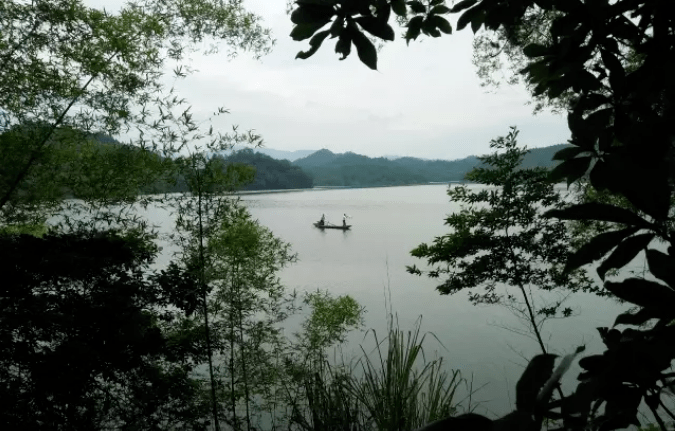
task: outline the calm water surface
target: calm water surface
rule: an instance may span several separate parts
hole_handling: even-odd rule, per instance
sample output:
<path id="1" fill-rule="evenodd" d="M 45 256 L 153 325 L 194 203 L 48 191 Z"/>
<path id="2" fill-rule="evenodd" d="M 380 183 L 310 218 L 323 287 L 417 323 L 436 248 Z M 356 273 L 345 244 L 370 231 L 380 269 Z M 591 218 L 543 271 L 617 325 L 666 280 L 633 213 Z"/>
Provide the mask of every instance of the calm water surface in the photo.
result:
<path id="1" fill-rule="evenodd" d="M 448 201 L 445 185 L 331 190 L 246 195 L 242 199 L 253 215 L 279 237 L 291 244 L 300 261 L 280 272 L 280 278 L 287 287 L 300 291 L 327 290 L 336 295 L 349 294 L 367 309 L 366 326 L 384 335 L 386 326 L 386 291 L 403 330 L 411 328 L 418 317 L 422 315 L 422 330 L 434 333 L 443 346 L 436 341 L 428 343 L 427 352 L 438 350 L 450 367 L 460 369 L 465 378 L 473 380 L 473 388 L 482 387 L 473 397 L 473 401 L 482 401 L 480 409 L 489 414 L 501 414 L 513 408 L 514 386 L 528 358 L 540 353 L 537 342 L 509 331 L 506 327 L 522 327 L 517 319 L 506 309 L 499 307 L 475 307 L 470 304 L 465 293 L 449 296 L 438 295 L 434 280 L 407 274 L 405 266 L 415 264 L 424 268 L 424 262 L 409 256 L 415 246 L 448 232 L 443 223 L 445 215 L 459 209 Z M 578 316 L 552 322 L 544 327 L 550 350 L 561 355 L 573 351 L 577 345 L 586 344 L 588 353 L 603 351 L 595 327 L 612 325 L 616 315 L 626 308 L 610 300 L 601 299 L 591 295 L 578 295 L 567 303 L 579 312 Z M 347 212 L 352 229 L 348 231 L 316 229 L 312 224 L 324 213 L 330 223 L 341 224 L 343 214 Z M 365 338 L 363 333 L 352 335 L 347 351 L 356 353 L 358 344 Z M 566 375 L 572 385 L 579 370 L 573 369 Z"/>

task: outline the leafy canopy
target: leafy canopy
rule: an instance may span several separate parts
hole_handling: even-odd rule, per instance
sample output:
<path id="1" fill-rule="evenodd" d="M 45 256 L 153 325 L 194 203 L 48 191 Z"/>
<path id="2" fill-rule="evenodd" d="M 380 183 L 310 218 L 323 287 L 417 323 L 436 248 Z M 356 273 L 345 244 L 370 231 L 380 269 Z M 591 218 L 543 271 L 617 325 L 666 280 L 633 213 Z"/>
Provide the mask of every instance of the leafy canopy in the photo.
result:
<path id="1" fill-rule="evenodd" d="M 462 185 L 451 188 L 448 192 L 451 201 L 461 204 L 461 209 L 448 216 L 445 222 L 452 232 L 435 239 L 433 245 L 422 244 L 411 252 L 413 256 L 426 259 L 433 268 L 427 274 L 431 277 L 444 279 L 437 289 L 443 294 L 451 294 L 469 289 L 472 304 L 502 304 L 515 307 L 520 293 L 533 287 L 546 291 L 568 292 L 585 291 L 599 292 L 581 271 L 569 272 L 566 264 L 571 253 L 571 236 L 565 222 L 542 217 L 546 210 L 565 206 L 563 196 L 548 179 L 548 172 L 545 168 L 522 169 L 521 164 L 527 151 L 517 146 L 518 131 L 513 127 L 508 135 L 491 141 L 491 147 L 497 152 L 479 158 L 482 163 L 467 174 L 466 179 L 488 187 L 477 190 L 474 185 Z M 560 312 L 570 316 L 571 309 L 562 309 L 562 300 L 538 309 L 539 315 L 552 316 Z M 410 273 L 423 274 L 414 265 L 408 269 Z"/>

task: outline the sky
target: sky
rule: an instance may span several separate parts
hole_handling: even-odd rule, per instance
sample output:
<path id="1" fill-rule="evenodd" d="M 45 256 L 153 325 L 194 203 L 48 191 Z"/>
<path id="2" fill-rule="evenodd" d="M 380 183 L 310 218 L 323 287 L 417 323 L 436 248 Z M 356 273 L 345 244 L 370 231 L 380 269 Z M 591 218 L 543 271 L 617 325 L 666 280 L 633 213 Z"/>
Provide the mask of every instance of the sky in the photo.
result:
<path id="1" fill-rule="evenodd" d="M 298 51 L 309 49 L 308 41 L 295 42 L 289 36 L 293 24 L 286 12 L 285 0 L 244 0 L 244 7 L 262 17 L 264 26 L 271 29 L 276 42 L 271 53 L 256 61 L 249 53 L 241 53 L 232 60 L 222 53 L 207 56 L 193 55 L 191 65 L 197 72 L 176 84 L 181 96 L 189 99 L 196 119 L 206 119 L 219 107 L 225 107 L 231 114 L 213 119 L 214 128 L 228 132 L 235 123 L 242 130 L 253 129 L 263 137 L 265 147 L 287 151 L 328 149 L 336 154 L 348 151 L 373 157 L 386 156 L 405 156 L 450 160 L 488 153 L 490 140 L 507 134 L 511 125 L 520 129 L 519 144 L 533 148 L 565 143 L 570 136 L 564 116 L 546 113 L 533 116 L 527 91 L 521 86 L 506 86 L 490 91 L 481 87 L 472 64 L 472 32 L 468 29 L 438 38 L 427 38 L 407 45 L 400 35 L 401 29 L 395 28 L 396 40 L 385 44 L 378 56 L 378 71 L 370 70 L 358 60 L 355 48 L 346 60 L 340 61 L 334 51 L 335 40 L 327 39 L 315 55 L 306 60 L 294 59 Z M 110 9 L 123 1 L 85 0 L 85 4 Z M 455 27 L 456 14 L 447 17 Z"/>

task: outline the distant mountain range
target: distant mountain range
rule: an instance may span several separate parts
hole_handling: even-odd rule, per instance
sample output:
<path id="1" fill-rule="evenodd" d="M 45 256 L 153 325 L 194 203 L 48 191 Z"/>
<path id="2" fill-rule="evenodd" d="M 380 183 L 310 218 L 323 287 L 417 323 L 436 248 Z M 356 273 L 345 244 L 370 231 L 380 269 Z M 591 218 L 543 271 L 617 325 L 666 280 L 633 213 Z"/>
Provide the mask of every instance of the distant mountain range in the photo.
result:
<path id="1" fill-rule="evenodd" d="M 439 160 L 426 160 L 410 157 L 404 157 L 391 160 L 385 157 L 371 158 L 350 152 L 339 154 L 324 149 L 315 152 L 305 157 L 295 160 L 293 164 L 300 167 L 313 177 L 313 186 L 339 186 L 356 187 L 394 185 L 419 184 L 423 183 L 459 181 L 463 180 L 466 173 L 481 163 L 475 155 L 462 159 L 449 161 Z M 524 168 L 540 167 L 551 168 L 555 166 L 557 162 L 552 161 L 552 155 L 569 144 L 561 144 L 548 147 L 532 149 L 525 157 L 522 164 Z"/>
<path id="2" fill-rule="evenodd" d="M 261 147 L 252 149 L 255 153 L 263 154 L 278 160 L 287 160 L 292 162 L 296 160 L 307 156 L 317 151 L 318 150 L 301 150 L 289 151 L 279 150 L 263 147 Z M 219 155 L 226 157 L 236 152 L 246 149 L 250 149 L 252 147 L 241 146 L 237 145 L 233 150 L 219 152 Z"/>
<path id="3" fill-rule="evenodd" d="M 225 158 L 226 162 L 243 164 L 253 166 L 257 171 L 253 182 L 244 186 L 244 189 L 261 190 L 320 187 L 324 186 L 355 187 L 386 186 L 451 182 L 463 180 L 466 174 L 481 163 L 476 155 L 456 160 L 431 160 L 408 157 L 390 158 L 393 156 L 373 158 L 351 152 L 337 154 L 325 149 L 317 151 L 308 150 L 286 151 L 264 148 L 222 152 L 214 155 Z M 558 163 L 551 159 L 557 151 L 569 146 L 567 143 L 547 147 L 531 149 L 525 157 L 521 167 L 528 168 L 538 167 L 553 168 Z M 105 146 L 112 145 L 123 150 L 126 146 L 118 144 L 114 139 L 97 135 L 95 139 Z M 168 191 L 182 191 L 183 184 L 176 190 L 166 185 L 157 185 L 162 189 L 169 187 Z"/>

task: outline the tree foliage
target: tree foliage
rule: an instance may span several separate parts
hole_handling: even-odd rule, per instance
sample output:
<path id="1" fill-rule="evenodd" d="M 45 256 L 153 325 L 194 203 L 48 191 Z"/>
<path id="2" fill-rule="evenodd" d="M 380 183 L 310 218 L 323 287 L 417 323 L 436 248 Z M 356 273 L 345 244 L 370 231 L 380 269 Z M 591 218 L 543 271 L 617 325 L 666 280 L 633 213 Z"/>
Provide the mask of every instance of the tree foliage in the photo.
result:
<path id="1" fill-rule="evenodd" d="M 240 164 L 255 167 L 255 175 L 252 182 L 243 186 L 242 190 L 296 189 L 297 188 L 311 188 L 313 184 L 313 178 L 302 169 L 287 160 L 276 160 L 269 156 L 259 153 L 257 153 L 250 149 L 244 149 L 235 152 L 223 158 L 226 163 Z"/>
<path id="2" fill-rule="evenodd" d="M 233 53 L 246 49 L 260 56 L 271 47 L 269 33 L 260 26 L 258 17 L 246 11 L 239 1 L 224 2 L 217 0 L 166 1 L 146 0 L 128 3 L 116 13 L 86 6 L 79 0 L 39 0 L 28 2 L 10 0 L 0 4 L 0 111 L 3 115 L 0 127 L 3 160 L 13 161 L 0 174 L 0 210 L 5 224 L 28 218 L 46 218 L 61 207 L 64 191 L 81 187 L 86 203 L 104 213 L 111 202 L 125 204 L 138 189 L 130 183 L 152 184 L 167 166 L 155 163 L 155 155 L 148 152 L 121 170 L 119 152 L 96 151 L 82 154 L 92 136 L 125 134 L 133 146 L 168 158 L 190 142 L 226 146 L 238 140 L 239 135 L 201 130 L 193 119 L 187 101 L 166 85 L 162 78 L 167 68 L 173 67 L 177 79 L 185 77 L 192 72 L 184 63 L 189 53 L 210 42 L 212 52 L 223 41 Z M 66 163 L 87 168 L 57 172 Z M 75 212 L 75 203 L 70 202 L 69 214 Z"/>
<path id="3" fill-rule="evenodd" d="M 619 316 L 615 323 L 639 327 L 622 330 L 602 328 L 598 331 L 607 347 L 605 354 L 582 359 L 580 365 L 585 369 L 576 392 L 559 404 L 565 429 L 618 429 L 635 423 L 639 402 L 645 401 L 662 429 L 667 429 L 657 409 L 662 406 L 659 394 L 673 386 L 673 375 L 667 371 L 674 356 L 674 230 L 673 225 L 674 167 L 674 3 L 669 1 L 627 0 L 610 1 L 529 0 L 516 2 L 496 0 L 462 0 L 449 9 L 436 0 L 428 3 L 378 0 L 359 2 L 335 0 L 299 0 L 291 21 L 307 30 L 298 41 L 311 37 L 314 32 L 331 23 L 332 35 L 344 41 L 356 40 L 357 20 L 377 22 L 380 29 L 387 27 L 391 11 L 407 21 L 406 41 L 418 38 L 422 32 L 433 37 L 441 35 L 434 17 L 448 12 L 460 14 L 456 26 L 459 31 L 469 25 L 475 33 L 482 28 L 503 32 L 508 37 L 517 33 L 529 15 L 547 14 L 551 22 L 545 22 L 538 42 L 519 37 L 509 41 L 519 47 L 527 62 L 521 71 L 536 96 L 545 95 L 549 101 L 565 100 L 573 148 L 562 149 L 554 158 L 563 161 L 551 174 L 553 181 L 566 180 L 569 185 L 584 176 L 597 191 L 607 191 L 628 201 L 633 208 L 595 202 L 583 203 L 549 211 L 549 216 L 567 220 L 610 222 L 614 230 L 596 235 L 572 257 L 567 267 L 572 270 L 589 263 L 598 263 L 605 291 L 638 307 L 638 312 Z M 633 258 L 644 254 L 650 270 L 650 278 L 631 277 L 621 281 L 606 279 L 607 269 L 625 267 Z M 371 69 L 377 63 L 376 54 L 355 44 L 361 59 Z M 335 47 L 344 57 L 349 54 L 349 42 Z M 362 30 L 380 39 L 386 39 L 363 26 Z"/>
<path id="4" fill-rule="evenodd" d="M 194 366 L 190 352 L 180 347 L 163 327 L 176 319 L 179 315 L 191 312 L 197 299 L 182 285 L 191 283 L 183 273 L 168 270 L 161 273 L 149 273 L 148 268 L 158 250 L 143 238 L 111 232 L 97 234 L 48 234 L 40 238 L 27 235 L 6 235 L 2 237 L 2 271 L 6 278 L 0 291 L 0 389 L 3 401 L 0 420 L 9 429 L 103 429 L 109 426 L 151 429 L 172 429 L 176 426 L 191 429 L 203 429 L 204 406 L 200 401 L 200 384 L 190 376 Z"/>
<path id="5" fill-rule="evenodd" d="M 223 383 L 220 393 L 225 406 L 225 420 L 234 430 L 258 428 L 262 412 L 281 400 L 274 396 L 274 389 L 279 383 L 280 364 L 278 359 L 283 353 L 284 340 L 281 324 L 295 310 L 294 303 L 295 294 L 286 290 L 277 277 L 277 272 L 296 258 L 290 251 L 290 245 L 283 242 L 252 218 L 244 208 L 236 208 L 220 221 L 220 225 L 208 239 L 207 254 L 212 258 L 206 281 L 213 291 L 209 302 L 214 338 L 219 346 L 218 353 L 219 366 L 218 377 Z"/>
<path id="6" fill-rule="evenodd" d="M 563 307 L 565 299 L 570 293 L 581 291 L 599 292 L 581 270 L 569 272 L 566 264 L 573 250 L 571 246 L 572 237 L 565 222 L 542 217 L 545 211 L 554 208 L 563 208 L 565 204 L 562 194 L 547 180 L 548 172 L 545 168 L 520 169 L 526 150 L 517 146 L 517 130 L 513 127 L 508 135 L 492 141 L 490 146 L 497 152 L 480 158 L 483 164 L 468 173 L 466 179 L 488 187 L 475 192 L 473 186 L 464 185 L 451 188 L 448 193 L 452 201 L 461 204 L 460 210 L 448 216 L 445 223 L 451 228 L 451 233 L 436 238 L 432 245 L 422 244 L 411 252 L 414 257 L 423 258 L 433 267 L 426 273 L 431 277 L 444 279 L 437 289 L 443 294 L 453 294 L 468 289 L 472 304 L 500 304 L 508 307 L 527 322 L 528 333 L 537 337 L 543 352 L 548 353 L 540 335 L 541 327 L 547 317 L 572 315 L 573 309 Z M 556 299 L 543 300 L 535 304 L 538 292 L 553 292 Z M 420 275 L 421 271 L 413 265 L 408 271 Z"/>

